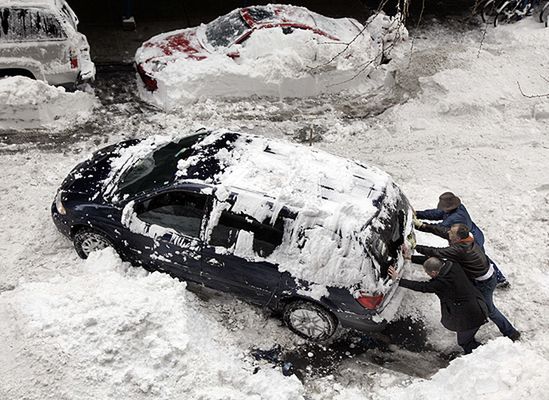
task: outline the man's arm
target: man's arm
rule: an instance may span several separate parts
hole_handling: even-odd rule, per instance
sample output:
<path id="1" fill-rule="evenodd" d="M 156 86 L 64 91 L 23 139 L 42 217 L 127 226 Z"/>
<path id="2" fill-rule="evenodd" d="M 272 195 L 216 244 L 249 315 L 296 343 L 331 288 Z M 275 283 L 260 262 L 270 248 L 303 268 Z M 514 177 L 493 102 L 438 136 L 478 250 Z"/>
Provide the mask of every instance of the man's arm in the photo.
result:
<path id="1" fill-rule="evenodd" d="M 444 211 L 437 209 L 427 209 L 429 210 L 417 211 L 416 210 L 416 214 L 417 218 L 421 219 L 430 220 L 442 220 L 444 216 Z"/>
<path id="2" fill-rule="evenodd" d="M 430 224 L 424 223 L 415 229 L 419 229 L 418 230 L 431 233 L 448 240 L 449 238 L 449 228 L 445 226 L 443 226 L 439 224 Z"/>
<path id="3" fill-rule="evenodd" d="M 428 246 L 417 245 L 415 249 L 418 252 L 424 255 L 431 257 L 436 257 L 450 260 L 460 262 L 459 258 L 460 250 L 455 246 L 451 246 L 443 248 L 432 247 Z"/>
<path id="4" fill-rule="evenodd" d="M 405 279 L 400 279 L 399 284 L 402 287 L 410 289 L 416 291 L 424 293 L 433 293 L 440 292 L 442 288 L 440 283 L 437 279 L 433 279 L 429 281 L 416 281 Z"/>
<path id="5" fill-rule="evenodd" d="M 444 290 L 444 284 L 438 279 L 432 279 L 429 281 L 416 281 L 405 279 L 399 279 L 399 274 L 393 265 L 388 268 L 388 274 L 394 282 L 395 281 L 399 280 L 399 285 L 405 288 L 425 293 L 435 293 L 440 292 Z"/>

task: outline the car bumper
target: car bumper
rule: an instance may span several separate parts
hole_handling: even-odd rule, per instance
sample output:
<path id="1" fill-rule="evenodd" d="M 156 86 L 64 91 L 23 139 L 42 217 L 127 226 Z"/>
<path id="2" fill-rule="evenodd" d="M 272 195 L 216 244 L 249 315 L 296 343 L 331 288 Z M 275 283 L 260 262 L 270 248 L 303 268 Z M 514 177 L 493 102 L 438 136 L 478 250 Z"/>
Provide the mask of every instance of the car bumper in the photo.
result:
<path id="1" fill-rule="evenodd" d="M 359 331 L 372 332 L 382 331 L 385 327 L 387 323 L 385 320 L 378 322 L 373 319 L 373 315 L 361 315 L 354 313 L 338 313 L 337 317 L 342 327 L 345 328 L 355 329 Z"/>

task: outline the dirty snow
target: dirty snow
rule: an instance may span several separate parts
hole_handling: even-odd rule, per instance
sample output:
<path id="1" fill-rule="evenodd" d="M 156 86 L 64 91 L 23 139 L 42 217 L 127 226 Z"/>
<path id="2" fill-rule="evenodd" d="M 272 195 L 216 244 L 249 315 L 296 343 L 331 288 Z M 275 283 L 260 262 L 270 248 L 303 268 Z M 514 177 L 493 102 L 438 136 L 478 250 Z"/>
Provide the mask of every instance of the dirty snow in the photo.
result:
<path id="1" fill-rule="evenodd" d="M 433 20 L 431 28 L 413 32 L 414 50 L 412 57 L 404 50 L 396 55 L 393 99 L 399 104 L 378 115 L 370 113 L 386 99 L 382 96 L 353 98 L 336 96 L 276 102 L 259 99 L 209 100 L 193 104 L 183 113 L 136 113 L 126 103 L 107 110 L 108 118 L 97 115 L 101 136 L 85 130 L 78 141 L 53 148 L 3 134 L 0 149 L 0 226 L 0 399 L 89 398 L 217 398 L 273 396 L 274 388 L 279 399 L 306 397 L 312 399 L 468 399 L 547 398 L 549 382 L 543 375 L 548 370 L 549 239 L 546 220 L 549 213 L 549 140 L 549 86 L 546 81 L 549 62 L 549 31 L 530 18 L 516 24 L 489 29 L 479 55 L 481 29 L 458 26 L 442 27 Z M 495 302 L 524 335 L 520 344 L 502 338 L 492 323 L 483 326 L 477 337 L 486 344 L 470 355 L 456 359 L 440 371 L 431 353 L 457 351 L 454 335 L 441 327 L 437 298 L 426 294 L 407 292 L 399 313 L 412 315 L 426 324 L 431 352 L 410 353 L 394 345 L 387 353 L 362 354 L 346 361 L 331 376 L 306 378 L 302 384 L 282 377 L 280 370 L 262 364 L 257 375 L 249 367 L 249 350 L 254 346 L 269 348 L 278 342 L 285 347 L 302 346 L 302 342 L 257 309 L 233 299 L 205 300 L 180 290 L 182 285 L 158 274 L 146 275 L 126 270 L 118 260 L 102 255 L 106 268 L 96 275 L 88 270 L 98 264 L 79 261 L 68 241 L 57 234 L 48 212 L 57 186 L 76 163 L 99 146 L 131 136 L 147 137 L 160 131 L 179 134 L 183 126 L 193 130 L 201 126 L 221 127 L 299 141 L 304 128 L 320 138 L 313 147 L 380 166 L 401 186 L 417 210 L 434 206 L 440 193 L 450 190 L 459 195 L 486 236 L 487 252 L 496 260 L 511 282 L 510 290 L 496 292 Z M 189 394 L 171 389 L 184 386 L 188 379 L 204 384 L 205 393 L 196 385 Z M 170 360 L 191 360 L 196 362 L 179 370 L 170 365 Z M 98 314 L 95 325 L 85 326 L 87 315 Z M 189 345 L 198 344 L 189 354 L 182 338 L 186 333 Z M 435 243 L 431 236 L 417 236 L 421 243 Z M 526 94 L 541 96 L 528 98 L 520 94 L 517 80 Z M 417 280 L 426 277 L 419 269 L 412 273 Z M 118 380 L 123 371 L 130 371 L 127 380 Z M 183 335 L 174 334 L 173 327 L 181 328 Z M 190 327 L 195 327 L 204 339 L 197 337 Z M 183 378 L 180 383 L 165 374 Z"/>
<path id="2" fill-rule="evenodd" d="M 93 94 L 80 91 L 68 94 L 63 87 L 53 87 L 44 82 L 20 76 L 0 79 L 0 129 L 6 129 L 19 130 L 35 128 L 62 129 L 75 124 L 82 124 L 89 120 L 93 111 L 98 105 L 98 101 Z"/>

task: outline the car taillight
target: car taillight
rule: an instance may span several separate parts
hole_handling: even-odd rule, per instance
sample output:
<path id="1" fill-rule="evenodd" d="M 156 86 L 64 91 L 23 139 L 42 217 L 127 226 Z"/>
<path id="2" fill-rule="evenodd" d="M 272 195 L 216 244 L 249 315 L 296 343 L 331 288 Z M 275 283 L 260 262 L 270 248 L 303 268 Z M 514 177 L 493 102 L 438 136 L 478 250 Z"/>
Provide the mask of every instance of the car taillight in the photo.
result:
<path id="1" fill-rule="evenodd" d="M 72 69 L 77 69 L 78 67 L 78 56 L 76 50 L 75 50 L 71 48 L 69 52 L 69 56 L 70 64 Z"/>
<path id="2" fill-rule="evenodd" d="M 376 295 L 371 296 L 364 293 L 360 293 L 358 297 L 356 297 L 356 299 L 362 307 L 367 308 L 365 309 L 373 310 L 377 308 L 381 303 L 382 302 L 384 297 L 382 294 Z"/>
<path id="3" fill-rule="evenodd" d="M 158 88 L 157 81 L 146 73 L 141 65 L 137 65 L 137 70 L 141 79 L 143 82 L 147 90 L 152 91 L 150 92 L 157 90 Z"/>

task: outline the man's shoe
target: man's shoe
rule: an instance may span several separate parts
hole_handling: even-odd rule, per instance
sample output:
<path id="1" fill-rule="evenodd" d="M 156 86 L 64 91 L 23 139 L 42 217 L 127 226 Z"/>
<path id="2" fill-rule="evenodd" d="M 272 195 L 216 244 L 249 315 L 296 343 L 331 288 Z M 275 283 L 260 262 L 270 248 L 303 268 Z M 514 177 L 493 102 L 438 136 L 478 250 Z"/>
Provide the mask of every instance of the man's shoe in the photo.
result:
<path id="1" fill-rule="evenodd" d="M 513 342 L 519 341 L 521 337 L 521 335 L 519 331 L 515 331 L 514 333 L 508 336 Z"/>
<path id="2" fill-rule="evenodd" d="M 497 289 L 506 289 L 510 288 L 510 284 L 508 280 L 503 280 L 505 281 L 498 282 L 496 286 Z"/>

